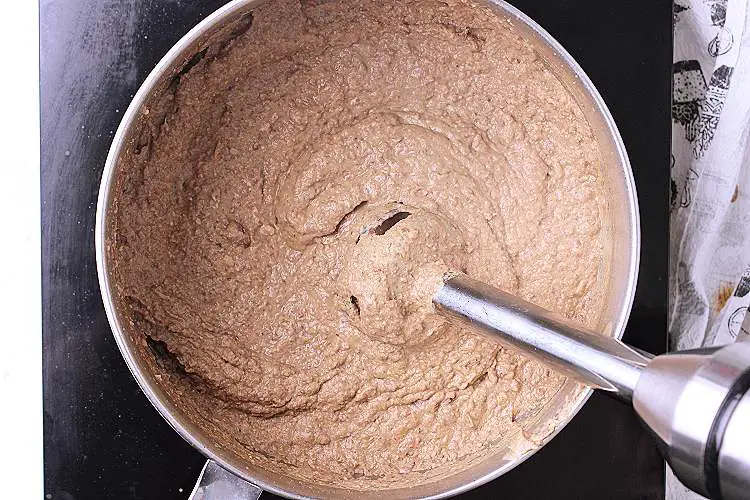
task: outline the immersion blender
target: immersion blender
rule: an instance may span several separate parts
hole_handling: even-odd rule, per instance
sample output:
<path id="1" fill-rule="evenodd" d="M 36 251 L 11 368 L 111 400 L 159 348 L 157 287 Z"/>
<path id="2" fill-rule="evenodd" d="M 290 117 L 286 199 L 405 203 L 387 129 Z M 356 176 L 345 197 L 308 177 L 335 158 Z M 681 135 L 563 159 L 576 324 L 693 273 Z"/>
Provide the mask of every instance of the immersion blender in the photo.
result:
<path id="1" fill-rule="evenodd" d="M 660 449 L 678 478 L 691 489 L 710 498 L 727 500 L 750 499 L 750 342 L 739 342 L 721 347 L 690 350 L 654 356 L 631 347 L 614 338 L 603 336 L 573 325 L 556 314 L 462 274 L 448 275 L 432 300 L 438 312 L 447 318 L 527 355 L 591 387 L 608 392 L 632 406 L 656 439 Z"/>

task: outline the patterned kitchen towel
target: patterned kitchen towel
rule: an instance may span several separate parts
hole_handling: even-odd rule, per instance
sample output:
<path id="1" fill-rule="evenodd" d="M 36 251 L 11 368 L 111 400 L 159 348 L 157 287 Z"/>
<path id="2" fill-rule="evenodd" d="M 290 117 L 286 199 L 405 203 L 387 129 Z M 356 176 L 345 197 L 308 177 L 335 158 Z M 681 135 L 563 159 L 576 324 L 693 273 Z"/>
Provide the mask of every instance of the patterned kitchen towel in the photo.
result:
<path id="1" fill-rule="evenodd" d="M 750 33 L 747 27 L 748 0 L 678 0 L 674 5 L 675 41 L 673 70 L 672 145 L 670 310 L 669 327 L 671 349 L 677 349 L 726 343 L 734 340 L 741 332 L 750 297 Z"/>
<path id="2" fill-rule="evenodd" d="M 674 43 L 672 126 L 669 340 L 672 350 L 724 344 L 743 338 L 750 339 L 750 315 L 746 315 L 750 301 L 750 28 L 748 24 L 749 0 L 676 0 L 673 5 Z M 667 500 L 702 498 L 681 486 L 670 472 L 667 483 Z"/>

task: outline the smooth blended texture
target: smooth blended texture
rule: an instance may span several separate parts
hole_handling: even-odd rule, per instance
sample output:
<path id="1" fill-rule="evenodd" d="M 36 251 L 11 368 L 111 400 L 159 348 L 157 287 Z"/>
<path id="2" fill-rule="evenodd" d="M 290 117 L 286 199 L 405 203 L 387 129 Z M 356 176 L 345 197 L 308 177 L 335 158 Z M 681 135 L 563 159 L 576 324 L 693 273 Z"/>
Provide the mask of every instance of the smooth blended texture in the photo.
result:
<path id="1" fill-rule="evenodd" d="M 164 385 L 174 400 L 219 442 L 255 462 L 316 481 L 363 489 L 426 481 L 515 441 L 528 448 L 523 429 L 559 389 L 565 379 L 537 364 L 452 325 L 435 314 L 430 301 L 445 271 L 458 270 L 592 327 L 597 324 L 607 286 L 608 218 L 598 146 L 582 113 L 571 96 L 525 41 L 489 9 L 458 1 L 363 1 L 295 2 L 284 0 L 267 3 L 255 10 L 251 27 L 228 46 L 209 50 L 177 78 L 169 93 L 150 108 L 147 125 L 116 183 L 114 239 L 108 244 L 115 288 L 129 315 L 130 329 L 159 356 Z"/>

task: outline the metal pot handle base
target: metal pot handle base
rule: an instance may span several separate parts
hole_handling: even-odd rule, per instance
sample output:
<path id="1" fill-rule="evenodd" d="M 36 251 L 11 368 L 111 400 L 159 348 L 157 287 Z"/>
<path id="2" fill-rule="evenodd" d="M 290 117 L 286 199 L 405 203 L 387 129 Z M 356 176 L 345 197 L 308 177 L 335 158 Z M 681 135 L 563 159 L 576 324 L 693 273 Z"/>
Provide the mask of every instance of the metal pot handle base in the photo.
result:
<path id="1" fill-rule="evenodd" d="M 257 500 L 260 496 L 263 490 L 257 486 L 235 475 L 221 467 L 218 463 L 209 458 L 201 471 L 196 484 L 188 500 Z"/>

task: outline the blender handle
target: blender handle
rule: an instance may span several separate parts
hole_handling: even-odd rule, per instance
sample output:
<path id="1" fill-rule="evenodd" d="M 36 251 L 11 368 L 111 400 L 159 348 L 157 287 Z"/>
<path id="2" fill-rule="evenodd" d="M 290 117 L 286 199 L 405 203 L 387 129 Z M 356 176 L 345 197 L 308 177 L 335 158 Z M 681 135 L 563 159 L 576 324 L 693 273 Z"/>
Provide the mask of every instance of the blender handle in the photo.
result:
<path id="1" fill-rule="evenodd" d="M 196 484 L 188 500 L 257 500 L 260 496 L 263 490 L 257 486 L 222 468 L 218 463 L 211 459 L 208 459 L 200 473 Z"/>

